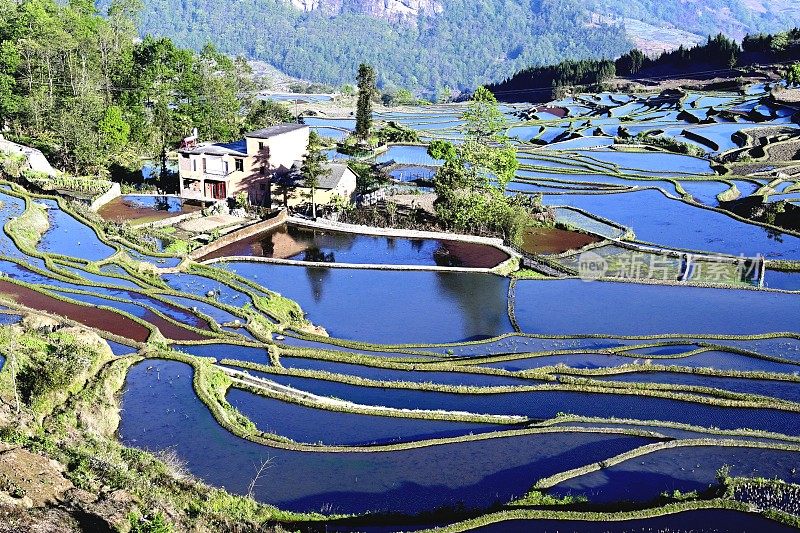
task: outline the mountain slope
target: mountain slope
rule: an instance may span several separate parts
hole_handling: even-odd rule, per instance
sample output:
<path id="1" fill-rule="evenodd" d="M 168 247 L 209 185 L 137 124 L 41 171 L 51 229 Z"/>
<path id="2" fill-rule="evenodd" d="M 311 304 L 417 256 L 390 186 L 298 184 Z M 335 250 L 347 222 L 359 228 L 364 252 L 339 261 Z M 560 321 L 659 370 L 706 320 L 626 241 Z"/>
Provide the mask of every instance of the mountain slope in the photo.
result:
<path id="1" fill-rule="evenodd" d="M 173 37 L 179 44 L 198 48 L 210 40 L 224 51 L 266 61 L 291 75 L 334 85 L 352 80 L 358 64 L 364 60 L 376 65 L 383 85 L 430 89 L 440 86 L 466 88 L 504 78 L 523 67 L 557 62 L 565 58 L 614 57 L 636 44 L 656 51 L 691 42 L 692 35 L 701 36 L 721 31 L 739 38 L 748 32 L 777 31 L 800 23 L 800 10 L 791 9 L 791 0 L 588 0 L 178 0 L 145 0 L 141 32 Z"/>

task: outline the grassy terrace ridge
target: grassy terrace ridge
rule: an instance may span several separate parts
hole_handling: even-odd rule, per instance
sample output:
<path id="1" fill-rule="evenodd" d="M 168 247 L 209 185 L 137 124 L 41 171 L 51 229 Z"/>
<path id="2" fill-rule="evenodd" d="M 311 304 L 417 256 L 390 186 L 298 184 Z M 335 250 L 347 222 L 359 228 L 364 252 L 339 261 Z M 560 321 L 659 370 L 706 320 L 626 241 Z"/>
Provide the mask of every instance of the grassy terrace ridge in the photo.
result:
<path id="1" fill-rule="evenodd" d="M 602 381 L 564 376 L 559 380 L 533 385 L 512 385 L 488 387 L 445 385 L 441 384 L 400 381 L 385 381 L 316 370 L 307 370 L 270 367 L 256 363 L 227 359 L 223 359 L 220 363 L 271 374 L 311 378 L 376 388 L 408 389 L 467 394 L 485 394 L 557 391 L 617 394 L 668 399 L 729 408 L 767 408 L 792 412 L 800 412 L 800 404 L 794 402 L 756 395 L 731 392 L 707 387 L 684 386 L 668 384 L 635 383 Z"/>
<path id="2" fill-rule="evenodd" d="M 34 322 L 0 329 L 0 353 L 8 357 L 0 375 L 0 441 L 62 462 L 65 477 L 80 489 L 107 497 L 122 490 L 133 496 L 121 506 L 126 514 L 114 526 L 122 530 L 166 522 L 181 530 L 240 530 L 325 528 L 320 522 L 373 524 L 392 517 L 330 517 L 289 513 L 202 484 L 168 453 L 152 454 L 122 446 L 113 435 L 119 422 L 119 398 L 129 368 L 171 359 L 192 366 L 192 389 L 220 426 L 237 437 L 271 448 L 308 453 L 382 453 L 536 435 L 565 433 L 642 437 L 650 444 L 538 481 L 526 498 L 491 508 L 502 510 L 471 519 L 478 511 L 443 511 L 444 521 L 471 518 L 441 529 L 453 532 L 514 519 L 599 520 L 632 520 L 696 509 L 754 510 L 744 498 L 755 485 L 768 491 L 795 490 L 765 481 L 726 481 L 725 489 L 654 507 L 632 509 L 623 505 L 601 506 L 580 498 L 556 499 L 541 492 L 556 482 L 666 449 L 694 446 L 732 446 L 800 452 L 800 436 L 744 428 L 727 430 L 665 421 L 591 417 L 562 413 L 546 420 L 469 412 L 392 408 L 322 397 L 269 384 L 268 375 L 301 377 L 364 387 L 471 395 L 549 392 L 626 395 L 632 402 L 643 396 L 732 409 L 743 408 L 800 413 L 800 403 L 776 397 L 709 386 L 649 382 L 646 373 L 655 372 L 800 383 L 797 374 L 684 367 L 680 361 L 712 350 L 784 365 L 800 363 L 781 354 L 723 345 L 723 341 L 785 338 L 800 341 L 800 332 L 749 335 L 542 335 L 522 333 L 513 313 L 517 280 L 542 278 L 529 269 L 498 273 L 511 278 L 506 301 L 514 332 L 485 340 L 452 343 L 383 345 L 328 337 L 324 329 L 311 324 L 298 303 L 229 270 L 202 265 L 183 257 L 177 267 L 163 268 L 146 261 L 136 261 L 134 251 L 155 258 L 177 258 L 141 247 L 129 232 L 116 232 L 82 207 L 55 196 L 31 194 L 13 183 L 6 194 L 25 200 L 25 212 L 8 222 L 3 230 L 24 255 L 44 261 L 32 267 L 17 257 L 0 257 L 44 277 L 41 283 L 10 282 L 59 300 L 94 308 L 68 296 L 103 296 L 110 305 L 98 307 L 146 328 L 149 333 L 145 342 L 133 341 L 63 319 L 54 333 L 25 331 Z M 393 418 L 498 424 L 496 429 L 482 434 L 368 445 L 336 445 L 300 442 L 280 434 L 282 430 L 262 431 L 225 397 L 233 389 L 324 411 Z M 717 181 L 728 186 L 719 199 L 739 194 L 732 169 L 714 165 L 715 174 L 663 173 L 606 162 L 590 151 L 555 153 L 522 144 L 517 155 L 529 157 L 520 169 L 547 171 L 549 178 L 515 178 L 520 184 L 551 184 L 565 190 L 552 194 L 619 194 L 649 188 L 569 180 L 572 174 L 609 175 L 625 180 L 667 181 L 673 188 L 652 185 L 666 197 L 694 207 L 718 211 L 743 222 L 793 235 L 798 233 L 745 219 L 694 200 L 682 184 Z M 101 336 L 136 348 L 137 354 L 114 358 L 102 343 L 79 371 L 55 375 L 67 385 L 55 390 L 24 389 L 22 425 L 13 427 L 18 375 L 10 372 L 27 368 L 28 381 L 38 368 L 47 377 L 55 361 L 38 353 L 52 349 L 72 366 L 69 349 L 84 354 L 68 336 Z M 64 213 L 91 227 L 100 242 L 114 249 L 111 255 L 96 262 L 52 253 L 36 248 L 48 227 L 47 214 L 37 201 L 55 199 Z M 517 371 L 478 365 L 539 357 L 592 353 L 630 358 L 631 363 L 609 368 L 571 368 L 563 364 Z M 248 302 L 241 307 L 225 304 L 223 298 L 173 289 L 161 276 L 169 272 L 198 276 L 243 294 Z M 127 302 L 122 291 L 152 299 L 136 302 L 153 318 L 197 334 L 197 340 L 168 341 L 154 324 L 113 307 Z M 561 341 L 592 339 L 627 339 L 637 344 L 591 350 L 574 347 L 533 351 L 506 339 L 542 339 Z M 454 373 L 485 382 L 491 377 L 522 380 L 518 383 L 484 386 L 435 383 L 434 373 Z M 242 336 L 227 330 L 203 310 L 207 304 L 238 318 L 244 328 Z M 357 365 L 366 369 L 392 371 L 399 379 L 370 379 L 335 368 L 337 363 Z M 331 363 L 331 371 L 283 368 L 287 356 Z M 227 358 L 195 356 L 176 351 L 180 346 L 232 346 L 218 352 Z M 639 244 L 632 230 L 584 210 L 571 209 L 620 231 L 630 247 Z M 264 348 L 264 364 L 236 359 L 235 347 Z M 797 526 L 798 518 L 777 507 L 759 506 L 768 517 Z M 683 344 L 695 345 L 678 354 L 648 355 L 634 351 Z M 198 319 L 200 327 L 185 324 L 163 308 L 163 303 Z M 629 146 L 617 151 L 669 153 L 664 147 Z M 800 261 L 775 260 L 770 266 L 800 271 Z M 569 117 L 571 132 L 592 130 L 579 124 L 585 117 Z M 641 372 L 642 382 L 615 380 L 614 376 Z M 645 110 L 624 115 L 623 122 L 650 118 Z M 249 370 L 266 373 L 266 378 L 251 379 L 236 372 Z M 8 302 L 9 309 L 25 312 L 24 302 Z M 546 264 L 581 250 L 543 258 Z M 399 520 L 434 523 L 423 515 Z M 472 355 L 456 355 L 461 347 L 473 347 Z M 73 284 L 66 288 L 55 288 L 47 280 Z M 290 345 L 296 339 L 313 343 L 307 347 Z M 772 192 L 779 183 L 772 180 L 763 191 Z M 552 168 L 545 163 L 563 164 L 568 161 L 569 168 Z M 399 373 L 405 370 L 416 372 L 407 380 Z M 680 431 L 697 433 L 697 438 L 686 438 Z M 104 273 L 104 265 L 123 269 Z M 528 121 L 523 124 L 544 125 L 545 121 Z M 615 241 L 605 240 L 586 249 Z M 87 512 L 102 514 L 95 506 Z M 175 303 L 170 297 L 188 298 Z"/>
<path id="3" fill-rule="evenodd" d="M 26 331 L 18 326 L 0 326 L 0 352 L 7 358 L 0 375 L 0 442 L 36 455 L 42 455 L 63 464 L 65 480 L 86 493 L 75 512 L 126 532 L 131 526 L 129 516 L 162 516 L 182 530 L 198 527 L 209 528 L 258 527 L 266 523 L 315 521 L 325 518 L 321 515 L 288 513 L 256 502 L 249 497 L 237 496 L 208 486 L 188 475 L 179 462 L 168 454 L 157 455 L 123 446 L 118 443 L 114 434 L 119 420 L 118 399 L 128 368 L 143 359 L 138 354 L 114 359 L 103 341 L 84 328 L 65 328 L 50 334 Z M 114 495 L 117 503 L 112 511 L 93 498 L 92 493 L 104 498 Z M 16 519 L 13 511 L 3 519 L 8 523 Z M 16 422 L 12 425 L 7 424 L 11 415 Z M 69 354 L 69 363 L 66 367 L 64 357 Z"/>
<path id="4" fill-rule="evenodd" d="M 747 504 L 723 498 L 717 498 L 710 500 L 703 500 L 674 503 L 658 507 L 631 511 L 608 512 L 575 511 L 536 509 L 519 509 L 505 510 L 462 521 L 447 526 L 424 530 L 423 533 L 459 533 L 491 525 L 501 524 L 506 521 L 519 520 L 531 520 L 530 527 L 535 529 L 537 520 L 585 521 L 606 523 L 611 522 L 637 520 L 663 516 L 686 511 L 708 509 L 719 509 L 752 512 L 752 508 Z M 783 517 L 768 515 L 763 515 L 780 523 L 792 524 L 790 517 Z"/>
<path id="5" fill-rule="evenodd" d="M 612 467 L 621 463 L 663 450 L 679 448 L 708 446 L 717 447 L 742 447 L 760 449 L 774 449 L 800 453 L 800 445 L 784 443 L 769 443 L 753 441 L 744 441 L 733 439 L 681 439 L 649 444 L 617 455 L 602 461 L 585 465 L 568 471 L 562 472 L 540 480 L 534 485 L 534 489 L 541 490 L 550 488 L 565 481 L 593 472 Z"/>
<path id="6" fill-rule="evenodd" d="M 465 346 L 479 346 L 494 343 L 512 338 L 531 339 L 564 340 L 599 339 L 608 339 L 655 341 L 685 339 L 694 339 L 744 341 L 786 338 L 800 340 L 800 333 L 788 331 L 753 334 L 693 334 L 677 333 L 642 335 L 588 334 L 568 334 L 562 335 L 509 332 L 491 338 L 459 342 L 441 343 L 419 343 L 379 344 L 348 340 L 304 334 L 298 336 L 303 339 L 330 344 L 337 346 L 368 351 L 395 351 L 410 350 L 405 353 L 416 353 L 422 355 L 441 355 L 443 354 L 423 353 L 415 350 L 427 348 L 455 348 Z"/>

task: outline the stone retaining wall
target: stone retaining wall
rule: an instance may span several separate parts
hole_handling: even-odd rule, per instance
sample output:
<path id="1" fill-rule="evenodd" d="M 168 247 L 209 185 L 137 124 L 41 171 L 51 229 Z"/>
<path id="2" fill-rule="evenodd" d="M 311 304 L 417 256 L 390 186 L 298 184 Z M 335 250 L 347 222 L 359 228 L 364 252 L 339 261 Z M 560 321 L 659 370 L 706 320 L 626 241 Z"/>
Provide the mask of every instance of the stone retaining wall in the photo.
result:
<path id="1" fill-rule="evenodd" d="M 371 264 L 320 262 L 316 262 L 253 256 L 232 256 L 228 257 L 210 259 L 202 263 L 206 265 L 236 261 L 244 261 L 296 266 L 328 268 L 334 268 L 368 270 L 416 271 L 468 272 L 475 273 L 492 273 L 498 267 L 488 268 L 451 267 L 432 265 L 379 264 Z"/>
<path id="2" fill-rule="evenodd" d="M 378 236 L 419 239 L 434 239 L 467 242 L 492 246 L 502 250 L 512 257 L 518 257 L 519 253 L 504 245 L 503 239 L 471 235 L 415 230 L 409 230 L 358 225 L 349 224 L 320 219 L 314 221 L 297 217 L 289 217 L 287 221 L 295 225 L 319 229 Z"/>
<path id="3" fill-rule="evenodd" d="M 186 213 L 163 219 L 147 223 L 142 225 L 144 227 L 155 228 L 159 228 L 171 226 L 187 220 L 203 217 L 202 211 L 195 211 L 197 212 Z"/>
<path id="4" fill-rule="evenodd" d="M 288 218 L 287 212 L 283 209 L 277 216 L 245 227 L 230 233 L 206 245 L 195 250 L 188 255 L 190 259 L 196 260 L 202 257 L 220 249 L 232 243 L 272 229 L 285 223 Z"/>
<path id="5" fill-rule="evenodd" d="M 121 195 L 121 191 L 119 183 L 113 182 L 109 190 L 104 193 L 98 197 L 91 203 L 90 208 L 92 211 L 96 212 L 103 206 L 112 200 L 120 196 Z"/>

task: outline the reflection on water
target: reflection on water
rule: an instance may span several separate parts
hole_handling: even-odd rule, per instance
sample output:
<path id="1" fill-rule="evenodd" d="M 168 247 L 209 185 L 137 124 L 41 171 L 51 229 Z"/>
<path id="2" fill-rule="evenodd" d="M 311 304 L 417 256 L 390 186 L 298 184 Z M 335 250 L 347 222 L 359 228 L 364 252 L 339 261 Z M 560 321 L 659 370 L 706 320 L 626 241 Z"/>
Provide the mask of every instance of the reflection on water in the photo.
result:
<path id="1" fill-rule="evenodd" d="M 491 268 L 509 258 L 506 253 L 492 246 L 455 241 L 366 235 L 304 228 L 291 225 L 287 225 L 233 243 L 207 255 L 203 259 L 237 256 L 255 256 L 324 263 L 433 265 L 456 267 Z"/>
<path id="2" fill-rule="evenodd" d="M 183 363 L 152 360 L 132 366 L 128 376 L 122 402 L 122 418 L 119 431 L 123 444 L 154 450 L 174 449 L 193 474 L 212 484 L 240 494 L 246 493 L 261 461 L 272 459 L 263 482 L 255 485 L 255 498 L 291 511 L 308 512 L 326 508 L 333 513 L 361 513 L 369 511 L 423 512 L 447 505 L 485 508 L 499 501 L 506 501 L 529 490 L 532 481 L 650 443 L 650 439 L 591 433 L 545 434 L 434 446 L 405 451 L 378 453 L 307 453 L 267 447 L 236 437 L 219 426 L 209 411 L 197 398 L 192 387 L 192 368 Z"/>
<path id="3" fill-rule="evenodd" d="M 244 262 L 229 262 L 228 266 L 235 272 L 272 289 L 298 302 L 312 322 L 324 326 L 333 337 L 385 343 L 420 342 L 442 342 L 493 336 L 513 331 L 507 313 L 506 299 L 508 279 L 493 275 L 467 273 L 307 268 L 303 267 Z"/>

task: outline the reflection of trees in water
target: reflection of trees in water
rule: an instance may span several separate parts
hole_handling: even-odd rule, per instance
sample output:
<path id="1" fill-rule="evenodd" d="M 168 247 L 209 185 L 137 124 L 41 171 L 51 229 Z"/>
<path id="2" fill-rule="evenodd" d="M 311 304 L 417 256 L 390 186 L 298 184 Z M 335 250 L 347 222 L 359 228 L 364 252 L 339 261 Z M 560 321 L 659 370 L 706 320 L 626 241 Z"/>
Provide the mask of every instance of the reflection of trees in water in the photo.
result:
<path id="1" fill-rule="evenodd" d="M 450 250 L 446 243 L 440 243 L 438 248 L 433 252 L 433 258 L 437 266 L 454 267 L 458 267 L 463 266 L 463 262 L 461 258 Z"/>
<path id="2" fill-rule="evenodd" d="M 289 234 L 296 242 L 300 242 L 310 247 L 325 248 L 333 249 L 335 251 L 349 251 L 354 245 L 359 236 L 344 232 L 328 231 L 305 228 L 289 225 L 288 230 Z"/>
<path id="3" fill-rule="evenodd" d="M 411 248 L 415 251 L 418 252 L 422 251 L 424 244 L 424 240 L 422 239 L 410 239 Z"/>
<path id="4" fill-rule="evenodd" d="M 437 272 L 436 277 L 442 294 L 446 296 L 461 310 L 465 320 L 464 336 L 493 336 L 508 329 L 507 300 L 507 279 L 487 274 L 476 274 Z"/>
<path id="5" fill-rule="evenodd" d="M 159 211 L 170 211 L 170 207 L 171 209 L 169 198 L 166 196 L 157 196 L 152 200 L 154 201 L 153 208 Z"/>
<path id="6" fill-rule="evenodd" d="M 316 247 L 311 247 L 304 251 L 303 256 L 303 261 L 310 262 L 318 262 L 335 263 L 335 256 L 334 252 L 327 252 L 327 253 Z"/>
<path id="7" fill-rule="evenodd" d="M 168 168 L 166 164 L 166 159 L 164 158 L 162 162 L 158 178 L 158 187 L 163 191 L 170 193 L 178 193 L 180 189 L 179 176 L 178 172 L 176 172 Z"/>
<path id="8" fill-rule="evenodd" d="M 317 304 L 321 301 L 323 296 L 323 289 L 330 276 L 330 269 L 322 267 L 306 267 L 306 274 L 308 278 L 314 300 Z"/>
<path id="9" fill-rule="evenodd" d="M 766 228 L 768 238 L 775 241 L 779 243 L 784 243 L 784 234 L 780 231 L 770 228 Z"/>
<path id="10" fill-rule="evenodd" d="M 263 257 L 276 257 L 275 253 L 276 251 L 276 246 L 274 241 L 274 237 L 277 232 L 271 232 L 264 238 L 259 240 L 257 245 L 253 248 L 254 255 L 259 255 Z M 257 248 L 260 247 L 260 250 Z"/>

